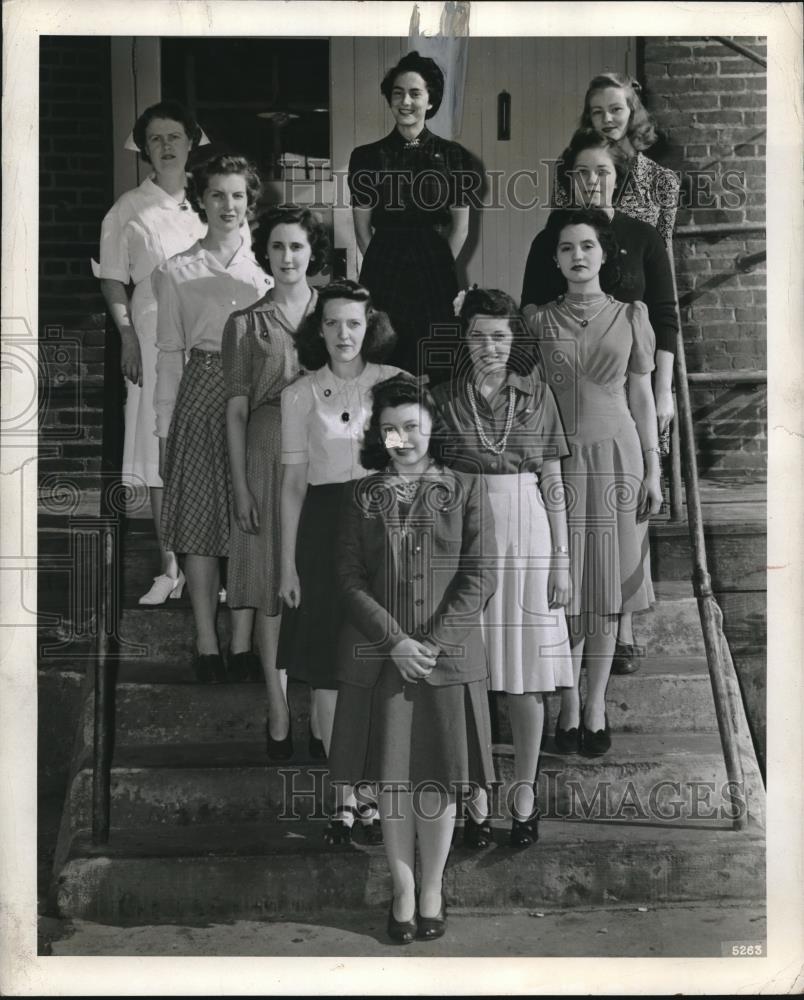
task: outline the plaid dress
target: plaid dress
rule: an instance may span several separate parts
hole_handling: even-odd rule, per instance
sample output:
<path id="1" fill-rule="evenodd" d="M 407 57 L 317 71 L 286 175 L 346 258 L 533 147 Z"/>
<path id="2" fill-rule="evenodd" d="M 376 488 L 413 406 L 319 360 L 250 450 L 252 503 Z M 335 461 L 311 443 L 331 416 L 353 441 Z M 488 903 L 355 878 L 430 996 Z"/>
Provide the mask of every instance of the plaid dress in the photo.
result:
<path id="1" fill-rule="evenodd" d="M 433 324 L 455 325 L 452 303 L 459 290 L 454 260 L 443 232 L 451 225 L 450 209 L 477 204 L 482 179 L 468 152 L 458 144 L 442 139 L 424 128 L 413 144 L 407 142 L 396 129 L 380 141 L 354 149 L 349 163 L 349 182 L 352 206 L 371 210 L 373 235 L 366 252 L 359 280 L 370 290 L 376 307 L 388 313 L 399 340 L 389 362 L 413 373 L 424 373 L 430 368 L 424 341 L 433 334 Z"/>

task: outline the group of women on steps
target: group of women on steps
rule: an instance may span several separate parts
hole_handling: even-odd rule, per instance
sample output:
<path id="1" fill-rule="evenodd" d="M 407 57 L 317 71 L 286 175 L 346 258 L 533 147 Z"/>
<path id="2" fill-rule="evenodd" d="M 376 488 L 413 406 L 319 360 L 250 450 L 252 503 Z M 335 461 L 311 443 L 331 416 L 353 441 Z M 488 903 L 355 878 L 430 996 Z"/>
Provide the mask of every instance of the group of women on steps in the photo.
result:
<path id="1" fill-rule="evenodd" d="M 388 137 L 354 150 L 348 167 L 355 231 L 363 262 L 359 282 L 338 279 L 314 288 L 309 279 L 324 269 L 329 247 L 326 229 L 314 213 L 299 207 L 271 208 L 249 229 L 261 191 L 258 174 L 243 156 L 217 156 L 186 175 L 187 158 L 202 134 L 187 110 L 169 101 L 150 107 L 138 120 L 132 137 L 154 174 L 116 203 L 104 220 L 101 242 L 101 287 L 122 339 L 122 371 L 128 381 L 124 471 L 148 484 L 163 565 L 143 603 L 160 604 L 188 587 L 196 629 L 195 672 L 200 681 L 264 680 L 268 691 L 267 746 L 271 761 L 288 760 L 294 752 L 286 694 L 287 676 L 311 686 L 310 757 L 328 759 L 336 807 L 326 833 L 330 843 L 349 843 L 356 821 L 368 842 L 384 841 L 393 887 L 387 932 L 397 942 L 440 937 L 447 923 L 442 878 L 456 820 L 456 801 L 465 805 L 463 844 L 482 849 L 492 842 L 487 790 L 494 779 L 487 691 L 505 693 L 514 749 L 514 778 L 508 799 L 511 846 L 524 848 L 539 837 L 535 788 L 544 724 L 544 694 L 561 692 L 554 742 L 560 753 L 604 754 L 612 744 L 604 700 L 610 672 L 635 670 L 630 616 L 653 603 L 646 522 L 661 507 L 659 446 L 673 416 L 671 381 L 677 327 L 673 280 L 666 246 L 672 234 L 677 183 L 642 152 L 656 137 L 634 81 L 607 74 L 590 82 L 580 126 L 561 156 L 549 221 L 530 249 L 519 306 L 507 291 L 473 287 L 459 294 L 455 261 L 467 237 L 473 160 L 461 146 L 430 133 L 425 124 L 441 103 L 445 79 L 435 62 L 411 52 L 387 73 L 380 86 L 396 123 Z M 219 566 L 226 556 L 231 639 L 225 659 L 218 642 Z M 431 350 L 433 325 L 454 327 L 456 335 Z M 581 665 L 586 667 L 585 701 L 580 700 Z"/>

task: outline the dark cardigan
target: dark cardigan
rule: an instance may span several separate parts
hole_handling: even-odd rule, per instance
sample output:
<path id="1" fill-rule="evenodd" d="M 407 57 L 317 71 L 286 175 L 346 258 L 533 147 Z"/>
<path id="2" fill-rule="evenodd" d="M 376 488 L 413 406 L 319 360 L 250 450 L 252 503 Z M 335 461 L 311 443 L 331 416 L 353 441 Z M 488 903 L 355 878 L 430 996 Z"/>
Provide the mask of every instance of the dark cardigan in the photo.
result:
<path id="1" fill-rule="evenodd" d="M 647 305 L 650 322 L 656 336 L 656 349 L 676 354 L 677 319 L 673 278 L 667 251 L 656 229 L 647 223 L 629 217 L 615 211 L 612 221 L 612 228 L 620 250 L 618 260 L 620 281 L 611 285 L 605 273 L 601 271 L 601 288 L 619 301 L 627 303 L 641 300 Z M 526 265 L 521 298 L 521 309 L 530 304 L 539 306 L 552 302 L 567 291 L 566 281 L 557 266 L 549 245 L 547 232 L 543 229 L 532 242 Z"/>

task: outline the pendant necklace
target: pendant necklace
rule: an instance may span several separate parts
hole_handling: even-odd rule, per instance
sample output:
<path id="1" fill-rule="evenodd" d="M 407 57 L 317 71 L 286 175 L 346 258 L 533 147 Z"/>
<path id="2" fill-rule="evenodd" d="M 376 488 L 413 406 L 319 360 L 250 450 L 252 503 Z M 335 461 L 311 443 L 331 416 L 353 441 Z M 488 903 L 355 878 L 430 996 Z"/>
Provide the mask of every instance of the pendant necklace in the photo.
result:
<path id="1" fill-rule="evenodd" d="M 476 398 L 473 385 L 469 382 L 467 389 L 469 399 L 475 425 L 481 444 L 484 449 L 496 455 L 501 455 L 504 451 L 513 425 L 515 402 L 515 391 L 513 386 L 508 385 L 508 402 L 506 420 L 503 434 L 497 443 L 491 441 L 486 434 L 481 422 L 480 416 L 477 409 Z"/>
<path id="2" fill-rule="evenodd" d="M 352 387 L 348 385 L 343 385 L 338 388 L 339 399 L 340 399 L 344 408 L 340 416 L 342 424 L 349 424 L 351 420 Z M 359 385 L 356 385 L 358 400 L 359 404 L 360 392 Z"/>
<path id="3" fill-rule="evenodd" d="M 611 295 L 606 295 L 602 306 L 593 314 L 587 317 L 579 316 L 574 311 L 573 307 L 565 295 L 561 295 L 558 300 L 559 306 L 564 306 L 567 312 L 582 328 L 586 328 L 593 319 L 600 315 L 613 299 Z"/>

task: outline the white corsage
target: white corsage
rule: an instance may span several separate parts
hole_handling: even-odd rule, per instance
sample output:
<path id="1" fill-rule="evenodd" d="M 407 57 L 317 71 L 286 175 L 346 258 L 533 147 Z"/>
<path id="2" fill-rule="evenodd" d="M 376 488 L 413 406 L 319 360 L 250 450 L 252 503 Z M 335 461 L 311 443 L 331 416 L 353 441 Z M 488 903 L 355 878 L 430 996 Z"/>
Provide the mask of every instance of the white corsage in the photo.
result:
<path id="1" fill-rule="evenodd" d="M 476 283 L 469 288 L 460 291 L 453 301 L 453 309 L 455 317 L 460 317 L 461 312 L 466 295 L 469 290 L 475 289 L 478 287 Z"/>

